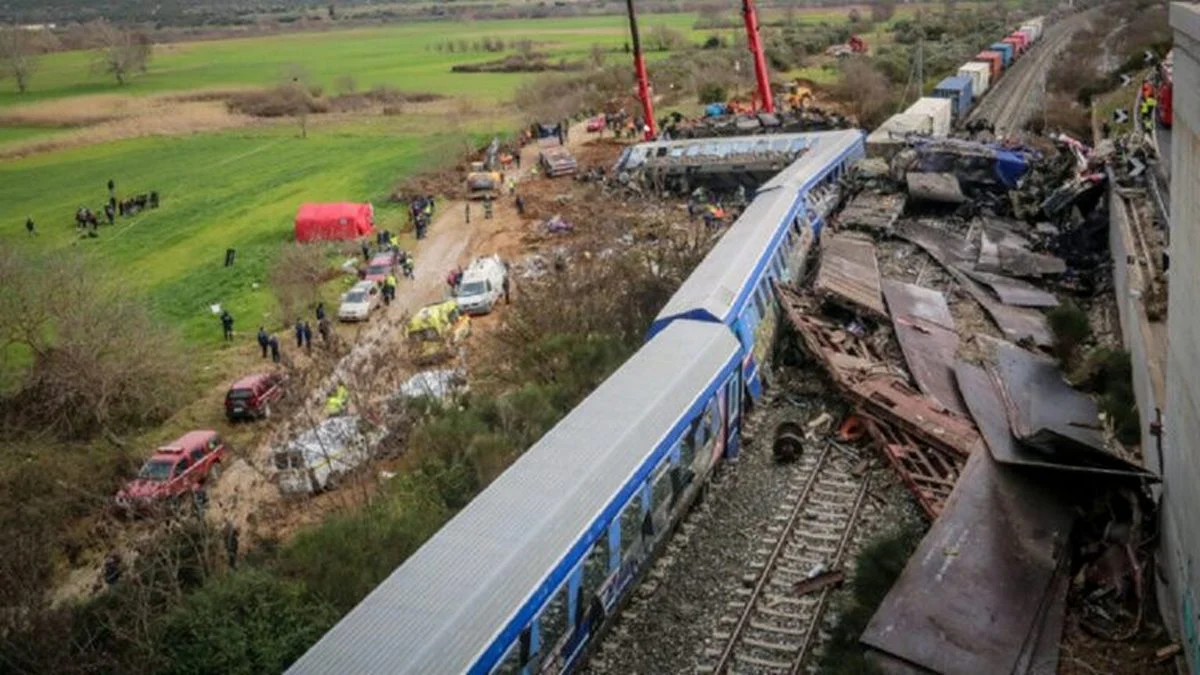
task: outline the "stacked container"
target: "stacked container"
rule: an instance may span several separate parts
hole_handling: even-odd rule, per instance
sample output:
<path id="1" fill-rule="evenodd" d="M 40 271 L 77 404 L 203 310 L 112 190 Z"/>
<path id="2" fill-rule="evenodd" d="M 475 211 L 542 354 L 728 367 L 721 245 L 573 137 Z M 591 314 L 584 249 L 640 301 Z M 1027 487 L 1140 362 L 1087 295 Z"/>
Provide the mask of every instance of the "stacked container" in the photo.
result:
<path id="1" fill-rule="evenodd" d="M 983 62 L 988 64 L 990 68 L 990 81 L 989 86 L 993 85 L 1001 76 L 1004 70 L 1004 61 L 1002 53 L 994 50 L 986 50 L 977 55 L 974 60 L 978 62 Z"/>
<path id="2" fill-rule="evenodd" d="M 1003 60 L 1003 66 L 1006 70 L 1015 59 L 1016 53 L 1012 44 L 1004 41 L 991 44 L 988 49 L 994 51 L 1001 53 Z"/>
<path id="3" fill-rule="evenodd" d="M 973 98 L 978 101 L 989 88 L 991 79 L 992 62 L 971 61 L 965 64 L 960 68 L 957 74 L 961 77 L 966 77 L 970 79 L 972 83 L 972 88 Z"/>
<path id="4" fill-rule="evenodd" d="M 889 158 L 902 146 L 906 135 L 915 134 L 930 136 L 933 130 L 931 116 L 920 114 L 911 114 L 906 112 L 894 115 L 888 119 L 866 138 L 867 152 L 869 156 Z"/>
<path id="5" fill-rule="evenodd" d="M 924 115 L 929 117 L 931 126 L 931 137 L 945 137 L 949 135 L 953 119 L 952 104 L 950 100 L 941 98 L 923 97 L 906 110 L 905 114 Z"/>
<path id="6" fill-rule="evenodd" d="M 957 76 L 944 79 L 934 88 L 933 97 L 945 99 L 951 102 L 952 118 L 957 119 L 964 115 L 970 110 L 973 99 L 973 80 L 968 76 Z"/>

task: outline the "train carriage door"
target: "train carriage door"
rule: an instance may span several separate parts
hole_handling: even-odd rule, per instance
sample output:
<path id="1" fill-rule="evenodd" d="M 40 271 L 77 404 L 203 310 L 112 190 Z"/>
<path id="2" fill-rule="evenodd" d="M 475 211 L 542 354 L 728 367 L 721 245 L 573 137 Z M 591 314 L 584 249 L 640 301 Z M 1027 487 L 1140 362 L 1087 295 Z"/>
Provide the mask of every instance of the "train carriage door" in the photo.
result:
<path id="1" fill-rule="evenodd" d="M 725 457 L 729 460 L 736 459 L 740 451 L 740 437 L 742 386 L 736 369 L 725 383 L 724 391 L 725 408 L 723 417 L 725 421 L 725 437 L 724 441 Z"/>

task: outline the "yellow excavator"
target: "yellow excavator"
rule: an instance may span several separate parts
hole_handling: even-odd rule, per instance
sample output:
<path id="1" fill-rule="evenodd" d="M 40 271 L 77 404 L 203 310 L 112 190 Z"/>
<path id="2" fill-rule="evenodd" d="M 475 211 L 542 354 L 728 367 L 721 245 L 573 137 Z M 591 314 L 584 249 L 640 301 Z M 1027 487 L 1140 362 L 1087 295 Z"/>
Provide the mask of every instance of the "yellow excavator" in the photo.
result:
<path id="1" fill-rule="evenodd" d="M 495 199 L 500 198 L 503 187 L 503 176 L 499 168 L 499 140 L 494 138 L 487 149 L 483 160 L 471 163 L 466 180 L 468 199 L 483 199 L 488 197 Z"/>
<path id="2" fill-rule="evenodd" d="M 785 96 L 785 102 L 789 110 L 803 111 L 812 103 L 813 95 L 811 88 L 802 84 L 798 79 L 789 84 L 787 93 Z"/>

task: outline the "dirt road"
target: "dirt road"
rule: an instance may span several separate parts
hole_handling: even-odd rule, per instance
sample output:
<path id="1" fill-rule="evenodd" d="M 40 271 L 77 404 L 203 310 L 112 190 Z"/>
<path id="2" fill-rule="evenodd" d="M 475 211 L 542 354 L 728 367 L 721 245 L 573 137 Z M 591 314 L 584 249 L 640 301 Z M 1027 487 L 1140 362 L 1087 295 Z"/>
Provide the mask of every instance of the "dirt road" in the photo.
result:
<path id="1" fill-rule="evenodd" d="M 357 336 L 354 346 L 308 395 L 301 407 L 290 419 L 280 422 L 246 458 L 234 461 L 211 491 L 209 517 L 214 523 L 233 522 L 252 538 L 255 530 L 278 535 L 306 522 L 317 520 L 326 509 L 330 494 L 291 503 L 282 509 L 284 498 L 269 479 L 273 471 L 269 462 L 270 450 L 323 420 L 325 397 L 340 382 L 346 385 L 354 399 L 356 392 L 393 392 L 413 371 L 404 364 L 403 326 L 408 317 L 421 307 L 448 297 L 449 289 L 444 281 L 448 272 L 478 256 L 494 253 L 511 254 L 527 224 L 517 215 L 513 200 L 506 195 L 494 203 L 494 218 L 486 221 L 480 202 L 471 203 L 469 224 L 465 200 L 438 202 L 435 219 L 425 239 L 417 242 L 413 251 L 415 257 L 414 280 L 401 280 L 396 299 L 390 306 L 381 308 Z M 521 168 L 516 175 L 517 182 L 529 178 L 537 164 L 537 145 L 528 145 L 522 149 Z M 582 122 L 571 127 L 566 144 L 575 151 L 591 138 Z M 386 364 L 387 373 L 379 373 L 380 364 Z"/>

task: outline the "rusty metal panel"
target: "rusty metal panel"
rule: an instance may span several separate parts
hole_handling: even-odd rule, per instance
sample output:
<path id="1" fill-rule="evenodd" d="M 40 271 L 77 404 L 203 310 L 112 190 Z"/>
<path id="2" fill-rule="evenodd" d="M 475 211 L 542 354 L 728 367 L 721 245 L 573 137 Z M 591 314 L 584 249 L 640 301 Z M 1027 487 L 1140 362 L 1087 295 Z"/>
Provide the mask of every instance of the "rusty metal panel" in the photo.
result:
<path id="1" fill-rule="evenodd" d="M 1022 307 L 1053 307 L 1058 306 L 1059 302 L 1053 294 L 1040 289 L 1033 285 L 1021 280 L 974 270 L 963 270 L 973 279 L 988 286 L 1000 299 L 1004 304 Z"/>
<path id="2" fill-rule="evenodd" d="M 890 231 L 906 205 L 907 197 L 902 194 L 881 195 L 867 189 L 850 201 L 837 217 L 837 222 L 843 227 Z"/>
<path id="3" fill-rule="evenodd" d="M 860 640 L 874 649 L 935 672 L 950 675 L 977 675 L 987 673 L 1014 673 L 1031 636 L 1041 633 L 1037 615 L 1057 611 L 1046 599 L 1063 556 L 1068 555 L 1067 544 L 1074 517 L 1072 506 L 1046 477 L 1023 474 L 995 462 L 986 451 L 971 455 L 948 502 L 871 620 Z"/>
<path id="4" fill-rule="evenodd" d="M 820 266 L 813 289 L 824 296 L 836 299 L 879 317 L 886 316 L 880 289 L 880 276 L 874 243 L 869 240 L 849 235 L 832 235 L 821 238 Z"/>
<path id="5" fill-rule="evenodd" d="M 882 286 L 892 318 L 895 332 L 909 370 L 920 390 L 949 410 L 965 415 L 966 409 L 959 396 L 952 369 L 959 342 L 945 297 L 941 292 L 905 283 L 888 280 Z"/>
<path id="6" fill-rule="evenodd" d="M 963 457 L 941 451 L 928 445 L 919 443 L 915 438 L 868 415 L 859 413 L 865 420 L 868 433 L 880 447 L 885 457 L 917 500 L 931 521 L 937 519 L 950 495 L 966 461 Z"/>
<path id="7" fill-rule="evenodd" d="M 868 378 L 852 383 L 850 389 L 860 406 L 874 416 L 891 424 L 940 449 L 966 457 L 982 447 L 982 439 L 969 419 L 947 411 L 928 397 L 911 389 L 898 377 L 885 375 Z"/>
<path id="8" fill-rule="evenodd" d="M 1022 444 L 1012 435 L 1003 399 L 992 378 L 983 368 L 959 361 L 955 367 L 956 379 L 963 398 L 993 458 L 999 463 L 1101 474 L 1146 477 L 1146 472 L 1139 467 L 1125 465 L 1119 461 L 1107 461 L 1102 457 L 1089 458 L 1085 456 L 1070 457 L 1043 453 Z"/>

